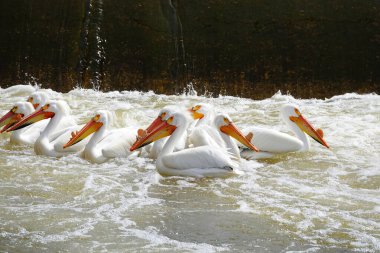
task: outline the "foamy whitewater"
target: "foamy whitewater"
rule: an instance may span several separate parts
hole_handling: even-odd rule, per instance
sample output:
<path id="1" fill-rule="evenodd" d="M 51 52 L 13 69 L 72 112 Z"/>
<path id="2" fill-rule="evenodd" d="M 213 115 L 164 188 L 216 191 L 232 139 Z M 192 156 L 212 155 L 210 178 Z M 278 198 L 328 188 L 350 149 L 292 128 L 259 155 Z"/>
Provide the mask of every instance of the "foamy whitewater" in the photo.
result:
<path id="1" fill-rule="evenodd" d="M 105 93 L 91 90 L 76 89 L 64 94 L 45 89 L 54 98 L 66 100 L 79 123 L 85 123 L 97 109 L 108 109 L 116 112 L 117 121 L 114 127 L 134 126 L 145 127 L 152 121 L 163 106 L 173 104 L 181 104 L 189 107 L 200 102 L 210 103 L 220 110 L 227 112 L 238 126 L 243 128 L 253 124 L 290 132 L 279 118 L 279 107 L 290 102 L 299 105 L 302 113 L 314 126 L 323 129 L 330 151 L 312 140 L 310 152 L 291 153 L 260 161 L 243 161 L 238 175 L 228 178 L 210 178 L 198 179 L 182 177 L 163 177 L 156 172 L 154 160 L 135 156 L 111 160 L 103 164 L 92 164 L 75 155 L 57 159 L 35 155 L 32 147 L 9 145 L 9 134 L 0 134 L 0 251 L 11 252 L 261 252 L 380 252 L 380 96 L 375 94 L 360 95 L 347 94 L 323 100 L 313 99 L 302 100 L 278 93 L 264 101 L 222 96 L 215 98 L 185 94 L 178 96 L 168 96 L 134 91 L 112 92 Z M 26 97 L 38 87 L 18 85 L 7 89 L 0 88 L 0 112 L 2 117 L 17 101 L 25 101 Z"/>

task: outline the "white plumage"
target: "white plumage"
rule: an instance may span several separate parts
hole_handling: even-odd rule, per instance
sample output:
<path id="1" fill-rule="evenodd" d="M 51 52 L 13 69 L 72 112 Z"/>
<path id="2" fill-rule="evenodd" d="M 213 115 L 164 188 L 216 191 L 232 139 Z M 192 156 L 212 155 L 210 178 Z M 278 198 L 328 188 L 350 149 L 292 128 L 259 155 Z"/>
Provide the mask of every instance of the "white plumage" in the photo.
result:
<path id="1" fill-rule="evenodd" d="M 313 137 L 317 141 L 328 148 L 327 144 L 323 138 L 323 133 L 321 129 L 315 130 L 305 118 L 301 114 L 295 105 L 286 105 L 281 108 L 280 115 L 282 119 L 293 133 L 296 135 L 294 136 L 274 130 L 252 126 L 245 129 L 243 131 L 246 135 L 250 134 L 254 136 L 250 142 L 260 150 L 260 152 L 253 152 L 250 150 L 243 150 L 241 153 L 242 157 L 249 159 L 269 158 L 276 154 L 299 151 L 307 151 L 310 147 L 310 142 L 307 134 Z"/>
<path id="2" fill-rule="evenodd" d="M 227 176 L 232 174 L 234 169 L 237 167 L 237 163 L 233 159 L 235 158 L 225 150 L 217 147 L 205 146 L 187 149 L 176 152 L 173 152 L 176 144 L 183 136 L 185 134 L 191 120 L 183 113 L 177 112 L 172 115 L 154 131 L 137 141 L 132 147 L 133 150 L 158 139 L 166 136 L 171 135 L 164 146 L 156 161 L 156 166 L 159 173 L 164 175 L 179 176 L 208 177 L 214 177 Z"/>
<path id="3" fill-rule="evenodd" d="M 137 131 L 138 129 L 134 127 L 130 127 L 118 129 L 109 130 L 110 125 L 113 118 L 110 112 L 102 110 L 97 112 L 96 116 L 89 121 L 81 130 L 74 134 L 69 142 L 65 145 L 65 149 L 80 142 L 92 133 L 94 133 L 83 150 L 83 157 L 90 162 L 98 163 L 102 163 L 111 158 L 120 157 L 128 157 L 131 153 L 130 148 L 136 139 Z"/>

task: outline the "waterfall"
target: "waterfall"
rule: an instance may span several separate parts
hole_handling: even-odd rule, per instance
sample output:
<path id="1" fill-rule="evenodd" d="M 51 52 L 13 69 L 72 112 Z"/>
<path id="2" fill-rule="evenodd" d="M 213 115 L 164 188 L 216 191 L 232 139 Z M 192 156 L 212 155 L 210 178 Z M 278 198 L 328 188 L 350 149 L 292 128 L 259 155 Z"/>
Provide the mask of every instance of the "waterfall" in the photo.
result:
<path id="1" fill-rule="evenodd" d="M 80 53 L 78 65 L 78 86 L 81 87 L 85 84 L 89 77 L 89 82 L 93 89 L 100 90 L 102 82 L 104 78 L 105 51 L 104 47 L 105 39 L 104 41 L 102 31 L 103 15 L 103 0 L 86 0 L 84 9 L 85 13 L 82 25 L 80 40 Z"/>
<path id="2" fill-rule="evenodd" d="M 171 71 L 173 76 L 176 80 L 176 84 L 175 91 L 177 93 L 181 91 L 183 87 L 179 87 L 179 83 L 180 79 L 184 79 L 185 83 L 188 84 L 187 72 L 187 68 L 185 50 L 183 34 L 183 30 L 181 20 L 177 8 L 178 4 L 176 0 L 165 0 L 161 2 L 161 6 L 164 15 L 168 22 L 174 48 L 174 52 L 175 56 L 174 59 L 174 63 L 175 67 Z"/>

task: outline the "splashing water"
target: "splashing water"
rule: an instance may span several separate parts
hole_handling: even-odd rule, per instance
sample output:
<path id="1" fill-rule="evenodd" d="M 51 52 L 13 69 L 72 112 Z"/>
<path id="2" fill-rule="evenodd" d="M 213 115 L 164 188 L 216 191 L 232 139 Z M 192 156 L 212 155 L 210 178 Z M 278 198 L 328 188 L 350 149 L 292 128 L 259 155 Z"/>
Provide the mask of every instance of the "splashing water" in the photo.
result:
<path id="1" fill-rule="evenodd" d="M 145 127 L 154 119 L 160 108 L 170 104 L 182 104 L 190 106 L 200 102 L 207 102 L 228 113 L 238 126 L 243 128 L 252 124 L 288 131 L 278 117 L 280 105 L 290 102 L 299 105 L 303 113 L 315 126 L 323 129 L 331 151 L 313 141 L 309 152 L 280 155 L 272 159 L 260 161 L 243 161 L 240 169 L 243 173 L 227 179 L 198 179 L 179 177 L 162 177 L 156 171 L 154 161 L 146 158 L 134 157 L 115 159 L 100 165 L 90 163 L 75 155 L 57 159 L 35 155 L 30 147 L 10 145 L 8 134 L 0 134 L 0 250 L 13 252 L 38 251 L 98 252 L 103 251 L 190 252 L 289 252 L 294 251 L 317 252 L 353 251 L 366 252 L 378 252 L 380 248 L 380 139 L 380 96 L 375 94 L 362 95 L 347 94 L 324 100 L 309 99 L 301 100 L 279 93 L 270 98 L 260 101 L 226 96 L 208 98 L 192 94 L 176 96 L 161 95 L 132 91 L 102 93 L 91 90 L 76 89 L 65 94 L 46 90 L 52 97 L 66 100 L 80 123 L 84 123 L 98 109 L 106 108 L 115 111 L 118 127 L 134 125 Z M 15 86 L 8 89 L 0 89 L 0 111 L 3 115 L 15 102 L 23 100 L 37 87 L 27 86 Z"/>

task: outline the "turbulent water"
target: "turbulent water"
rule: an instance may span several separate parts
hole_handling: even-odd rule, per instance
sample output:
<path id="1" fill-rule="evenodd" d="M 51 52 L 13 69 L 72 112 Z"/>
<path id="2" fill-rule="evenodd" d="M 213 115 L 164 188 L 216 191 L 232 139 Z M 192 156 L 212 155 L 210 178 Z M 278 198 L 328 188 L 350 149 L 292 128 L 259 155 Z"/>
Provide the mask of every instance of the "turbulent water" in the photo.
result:
<path id="1" fill-rule="evenodd" d="M 380 246 L 380 96 L 375 94 L 362 95 L 347 94 L 323 100 L 310 99 L 300 100 L 279 93 L 268 99 L 258 101 L 233 97 L 210 98 L 185 94 L 178 96 L 170 96 L 130 91 L 102 93 L 97 91 L 76 89 L 64 94 L 48 90 L 52 97 L 66 100 L 80 124 L 92 117 L 95 110 L 106 108 L 116 112 L 115 128 L 132 125 L 145 127 L 155 118 L 160 108 L 170 104 L 194 105 L 199 102 L 207 102 L 228 113 L 238 126 L 242 128 L 253 124 L 289 132 L 278 117 L 280 105 L 290 102 L 299 105 L 303 114 L 314 125 L 323 129 L 330 150 L 313 141 L 309 152 L 291 153 L 260 161 L 242 161 L 239 175 L 227 178 L 210 178 L 198 179 L 182 177 L 163 177 L 158 174 L 153 160 L 137 156 L 114 159 L 100 165 L 92 164 L 75 155 L 57 159 L 35 155 L 32 147 L 9 145 L 9 134 L 0 134 L 0 251 L 19 252 L 65 251 L 70 252 L 240 252 L 379 252 Z M 12 107 L 13 103 L 24 100 L 36 88 L 29 86 L 15 86 L 7 89 L 0 89 L 0 110 L 1 116 Z"/>

